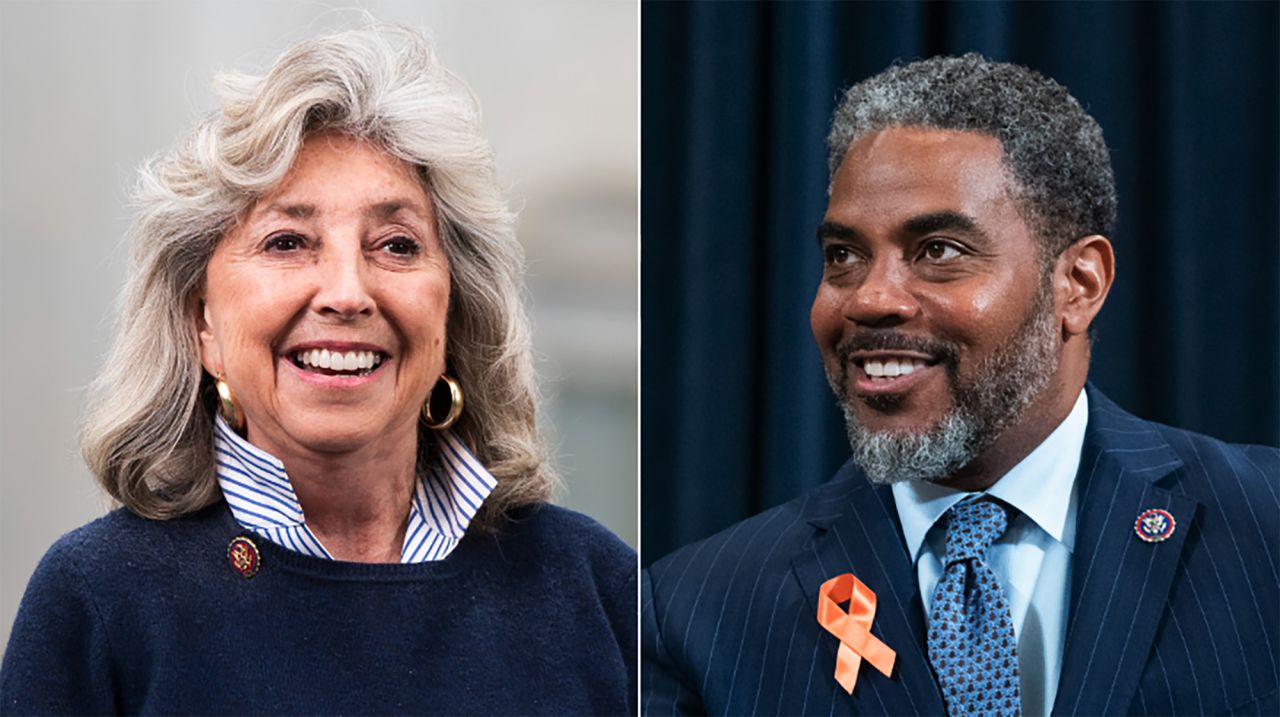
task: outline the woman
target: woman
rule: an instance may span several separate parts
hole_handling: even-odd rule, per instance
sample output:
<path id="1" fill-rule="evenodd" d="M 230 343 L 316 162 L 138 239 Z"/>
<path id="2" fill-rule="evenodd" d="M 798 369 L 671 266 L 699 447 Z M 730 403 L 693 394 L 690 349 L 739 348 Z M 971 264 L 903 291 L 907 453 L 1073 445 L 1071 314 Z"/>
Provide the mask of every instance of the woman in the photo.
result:
<path id="1" fill-rule="evenodd" d="M 125 507 L 63 537 L 47 554 L 28 586 L 0 672 L 0 711 L 7 713 L 634 713 L 635 553 L 596 522 L 546 503 L 554 483 L 534 423 L 536 404 L 528 332 L 520 300 L 521 255 L 472 98 L 415 33 L 364 29 L 305 42 L 284 54 L 264 77 L 226 76 L 218 84 L 223 105 L 171 153 L 142 171 L 130 281 L 116 345 L 95 386 L 84 438 L 85 457 L 104 488 Z"/>

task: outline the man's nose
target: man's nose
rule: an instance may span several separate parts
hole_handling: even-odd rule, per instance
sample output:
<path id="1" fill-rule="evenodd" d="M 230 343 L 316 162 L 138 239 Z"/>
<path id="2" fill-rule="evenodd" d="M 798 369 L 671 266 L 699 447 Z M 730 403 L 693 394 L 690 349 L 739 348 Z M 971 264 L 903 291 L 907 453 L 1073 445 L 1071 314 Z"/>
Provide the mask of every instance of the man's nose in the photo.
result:
<path id="1" fill-rule="evenodd" d="M 908 322 L 920 313 L 920 306 L 910 289 L 911 276 L 907 268 L 892 260 L 883 259 L 873 263 L 867 274 L 848 296 L 842 308 L 846 319 L 868 327 L 877 328 L 895 326 Z"/>
<path id="2" fill-rule="evenodd" d="M 320 259 L 318 277 L 319 285 L 312 302 L 313 310 L 322 315 L 346 321 L 373 314 L 375 304 L 370 292 L 368 266 L 359 240 L 339 242 L 329 242 Z"/>

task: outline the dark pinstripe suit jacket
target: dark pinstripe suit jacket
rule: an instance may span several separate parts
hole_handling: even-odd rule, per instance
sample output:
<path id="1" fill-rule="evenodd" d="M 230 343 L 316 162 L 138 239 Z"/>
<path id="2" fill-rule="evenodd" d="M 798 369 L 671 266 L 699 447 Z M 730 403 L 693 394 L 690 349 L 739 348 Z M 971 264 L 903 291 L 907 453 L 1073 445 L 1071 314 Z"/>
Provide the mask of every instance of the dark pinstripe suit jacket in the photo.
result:
<path id="1" fill-rule="evenodd" d="M 1090 413 L 1078 479 L 1080 500 L 1064 658 L 1054 714 L 1280 714 L 1280 451 L 1265 447 L 1229 445 L 1208 437 L 1140 420 L 1089 386 Z M 904 544 L 890 489 L 869 484 L 859 470 L 847 464 L 830 482 L 793 501 L 753 517 L 657 561 L 643 576 L 643 711 L 647 714 L 943 714 L 945 709 L 926 656 L 926 619 L 915 573 Z M 845 694 L 833 679 L 837 641 L 816 623 L 816 590 L 826 578 L 852 571 L 879 596 L 872 632 L 897 652 L 897 662 L 889 678 L 863 663 L 854 694 Z M 1176 531 L 1164 542 L 1144 543 L 1134 535 L 1135 517 L 1148 508 L 1164 508 L 1176 517 Z"/>

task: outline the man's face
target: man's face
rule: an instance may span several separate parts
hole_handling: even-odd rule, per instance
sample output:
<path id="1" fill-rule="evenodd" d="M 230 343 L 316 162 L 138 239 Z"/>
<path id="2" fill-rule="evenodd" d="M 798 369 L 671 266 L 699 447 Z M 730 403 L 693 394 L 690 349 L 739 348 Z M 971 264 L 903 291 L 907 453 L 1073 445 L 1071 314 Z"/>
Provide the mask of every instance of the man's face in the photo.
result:
<path id="1" fill-rule="evenodd" d="M 831 383 L 845 411 L 856 459 L 873 480 L 884 482 L 905 479 L 936 480 L 946 478 L 995 442 L 1039 395 L 1058 366 L 1061 344 L 1050 284 L 1046 281 L 1033 234 L 1020 214 L 1003 167 L 999 141 L 977 133 L 926 129 L 891 128 L 863 137 L 851 146 L 834 178 L 830 202 L 819 233 L 824 259 L 823 277 L 812 307 L 811 323 Z"/>

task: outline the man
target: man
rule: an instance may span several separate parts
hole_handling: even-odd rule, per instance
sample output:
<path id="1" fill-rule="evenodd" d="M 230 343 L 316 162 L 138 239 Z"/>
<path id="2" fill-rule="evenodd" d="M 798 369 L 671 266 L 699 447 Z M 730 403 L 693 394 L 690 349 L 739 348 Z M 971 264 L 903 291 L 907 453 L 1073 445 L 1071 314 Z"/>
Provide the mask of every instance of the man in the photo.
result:
<path id="1" fill-rule="evenodd" d="M 1280 712 L 1280 451 L 1232 445 L 1130 416 L 1087 383 L 1091 327 L 1114 280 L 1115 183 L 1100 128 L 1063 87 L 1025 68 L 967 55 L 894 67 L 846 92 L 830 131 L 830 202 L 818 232 L 825 264 L 810 318 L 832 388 L 845 412 L 853 457 L 827 485 L 657 561 L 644 575 L 642 705 L 646 714 L 1183 714 Z"/>

